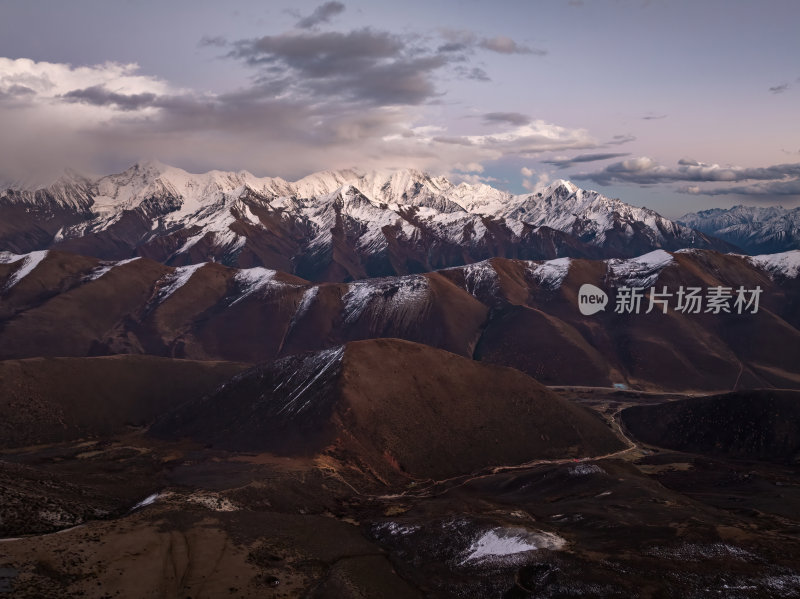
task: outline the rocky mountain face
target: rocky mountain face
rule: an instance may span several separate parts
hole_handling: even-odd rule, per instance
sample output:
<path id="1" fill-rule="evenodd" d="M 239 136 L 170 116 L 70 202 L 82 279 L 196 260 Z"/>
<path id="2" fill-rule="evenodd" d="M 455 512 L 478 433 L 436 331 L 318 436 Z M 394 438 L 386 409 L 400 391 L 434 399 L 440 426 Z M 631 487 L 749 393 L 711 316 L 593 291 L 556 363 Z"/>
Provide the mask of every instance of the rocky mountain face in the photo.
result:
<path id="1" fill-rule="evenodd" d="M 783 252 L 800 248 L 800 208 L 788 209 L 777 206 L 760 207 L 739 205 L 729 209 L 717 208 L 684 215 L 678 222 L 728 242 L 751 254 Z"/>
<path id="2" fill-rule="evenodd" d="M 751 258 L 695 249 L 670 253 L 660 250 L 632 259 L 589 260 L 562 258 L 546 261 L 495 259 L 426 273 L 335 283 L 315 283 L 265 267 L 237 269 L 211 262 L 175 267 L 144 258 L 110 262 L 53 250 L 20 255 L 0 254 L 0 357 L 6 359 L 39 356 L 76 356 L 135 354 L 255 363 L 309 351 L 326 350 L 356 340 L 393 337 L 421 343 L 479 360 L 517 368 L 546 384 L 574 384 L 609 386 L 614 383 L 651 388 L 729 390 L 736 387 L 800 387 L 797 365 L 800 361 L 800 251 Z M 761 289 L 758 313 L 736 311 L 732 297 L 727 311 L 690 313 L 675 310 L 679 288 L 698 287 L 704 292 L 717 287 Z M 585 317 L 578 309 L 579 288 L 588 283 L 606 291 L 611 301 L 604 311 Z M 616 312 L 615 295 L 623 287 L 644 287 L 640 313 Z M 672 308 L 664 314 L 659 303 L 648 311 L 650 288 L 671 293 Z"/>
<path id="3" fill-rule="evenodd" d="M 635 207 L 577 187 L 567 181 L 557 181 L 536 194 L 515 196 L 486 185 L 455 184 L 411 169 L 391 173 L 321 172 L 292 183 L 278 178 L 258 178 L 247 172 L 211 172 L 197 175 L 153 161 L 136 165 L 122 173 L 93 180 L 71 172 L 49 186 L 34 190 L 11 186 L 0 193 L 0 248 L 19 253 L 48 249 L 58 249 L 109 260 L 120 260 L 140 256 L 176 266 L 212 261 L 243 268 L 259 266 L 284 271 L 312 281 L 344 281 L 372 277 L 418 273 L 500 257 L 523 259 L 631 257 L 657 248 L 673 250 L 689 247 L 730 251 L 731 245 L 666 219 L 651 210 Z"/>

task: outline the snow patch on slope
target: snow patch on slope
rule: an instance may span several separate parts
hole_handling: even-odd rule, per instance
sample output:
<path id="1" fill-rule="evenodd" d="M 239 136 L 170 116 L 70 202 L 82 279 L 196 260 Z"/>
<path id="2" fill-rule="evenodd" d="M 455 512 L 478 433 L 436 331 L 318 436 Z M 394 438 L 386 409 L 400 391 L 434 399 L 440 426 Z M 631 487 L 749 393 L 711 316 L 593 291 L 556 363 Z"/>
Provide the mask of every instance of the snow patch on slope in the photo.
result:
<path id="1" fill-rule="evenodd" d="M 539 263 L 535 262 L 529 262 L 529 271 L 532 276 L 542 287 L 552 290 L 558 289 L 561 285 L 568 273 L 571 262 L 571 258 L 560 258 Z"/>
<path id="2" fill-rule="evenodd" d="M 26 257 L 26 254 L 21 255 L 6 251 L 2 251 L 4 252 L 0 252 L 0 264 L 7 264 L 14 263 Z"/>
<path id="3" fill-rule="evenodd" d="M 84 280 L 88 282 L 96 280 L 106 274 L 114 268 L 121 266 L 140 259 L 140 257 L 135 257 L 121 261 L 107 262 L 101 263 L 101 265 L 94 269 Z"/>
<path id="4" fill-rule="evenodd" d="M 132 512 L 142 508 L 153 504 L 161 497 L 161 493 L 155 493 L 148 496 L 134 505 L 128 512 Z"/>
<path id="5" fill-rule="evenodd" d="M 485 260 L 480 262 L 466 265 L 461 268 L 464 276 L 465 288 L 470 294 L 476 297 L 482 292 L 487 292 L 491 293 L 495 291 L 499 284 L 499 279 L 497 273 L 489 261 Z"/>
<path id="6" fill-rule="evenodd" d="M 20 266 L 15 270 L 3 289 L 5 292 L 13 287 L 20 281 L 31 273 L 48 255 L 48 251 L 44 250 L 42 251 L 36 251 L 22 255 L 18 255 L 5 252 L 0 257 L 0 263 L 14 263 L 21 262 Z"/>
<path id="7" fill-rule="evenodd" d="M 306 314 L 310 308 L 317 296 L 319 291 L 319 286 L 312 286 L 305 290 L 303 294 L 299 305 L 292 320 L 292 325 Z"/>
<path id="8" fill-rule="evenodd" d="M 348 286 L 348 290 L 343 297 L 344 309 L 344 323 L 353 324 L 366 314 L 371 323 L 390 323 L 402 327 L 410 325 L 419 311 L 426 304 L 429 294 L 429 286 L 427 278 L 421 275 L 409 275 L 400 277 L 352 282 Z"/>
<path id="9" fill-rule="evenodd" d="M 304 397 L 306 392 L 311 388 L 314 383 L 335 372 L 341 361 L 344 354 L 344 345 L 318 352 L 308 357 L 293 369 L 289 371 L 288 377 L 282 379 L 273 389 L 274 394 L 280 390 L 288 396 L 283 406 L 277 410 L 277 414 L 295 417 L 312 407 L 311 400 Z"/>
<path id="10" fill-rule="evenodd" d="M 180 288 L 187 283 L 193 274 L 207 263 L 199 263 L 195 264 L 176 268 L 175 271 L 166 277 L 165 285 L 161 289 L 158 295 L 158 303 L 163 302 Z"/>
<path id="11" fill-rule="evenodd" d="M 277 271 L 261 267 L 255 267 L 248 269 L 241 269 L 234 275 L 234 279 L 240 287 L 240 291 L 239 296 L 229 305 L 233 305 L 253 294 L 257 292 L 271 288 L 278 288 L 284 284 L 274 279 Z"/>
<path id="12" fill-rule="evenodd" d="M 542 549 L 555 550 L 562 550 L 566 545 L 566 541 L 557 535 L 545 532 L 535 532 L 519 527 L 498 527 L 486 531 L 473 541 L 460 565 L 483 564 L 502 564 L 516 561 L 530 552 Z"/>
<path id="13" fill-rule="evenodd" d="M 642 288 L 650 287 L 657 279 L 663 269 L 673 263 L 674 259 L 668 252 L 659 249 L 635 258 L 625 260 L 613 259 L 607 261 L 609 276 L 617 282 L 619 286 L 624 286 Z"/>
<path id="14" fill-rule="evenodd" d="M 374 525 L 374 530 L 378 533 L 385 533 L 394 536 L 406 536 L 418 532 L 421 528 L 421 526 L 412 524 L 401 524 L 397 522 L 391 521 L 389 522 L 381 523 Z"/>
<path id="15" fill-rule="evenodd" d="M 797 278 L 800 273 L 800 250 L 793 250 L 786 252 L 773 254 L 759 255 L 745 258 L 751 263 L 765 270 L 769 273 L 771 278 L 777 275 L 787 278 Z"/>

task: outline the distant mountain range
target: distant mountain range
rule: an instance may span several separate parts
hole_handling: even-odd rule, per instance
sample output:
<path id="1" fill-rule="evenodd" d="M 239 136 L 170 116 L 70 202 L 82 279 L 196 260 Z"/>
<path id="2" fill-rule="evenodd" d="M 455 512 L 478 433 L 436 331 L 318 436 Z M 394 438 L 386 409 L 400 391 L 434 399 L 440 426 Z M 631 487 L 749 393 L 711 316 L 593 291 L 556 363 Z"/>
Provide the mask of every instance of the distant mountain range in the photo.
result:
<path id="1" fill-rule="evenodd" d="M 773 206 L 764 207 L 744 206 L 739 205 L 729 209 L 716 208 L 684 215 L 678 222 L 728 242 L 739 247 L 744 251 L 751 254 L 783 252 L 800 248 L 800 208 L 789 209 Z"/>
<path id="2" fill-rule="evenodd" d="M 535 194 L 513 195 L 484 184 L 458 184 L 411 169 L 388 173 L 347 171 L 319 172 L 292 183 L 279 178 L 258 178 L 249 173 L 213 171 L 197 175 L 156 162 L 144 162 L 118 174 L 92 179 L 70 171 L 48 186 L 4 185 L 0 195 L 0 249 L 20 254 L 56 248 L 111 261 L 141 256 L 176 266 L 212 261 L 243 268 L 259 266 L 284 271 L 312 281 L 340 281 L 424 272 L 499 257 L 526 259 L 631 257 L 656 249 L 700 248 L 727 251 L 737 249 L 730 244 L 663 217 L 648 208 L 637 208 L 559 179 Z"/>

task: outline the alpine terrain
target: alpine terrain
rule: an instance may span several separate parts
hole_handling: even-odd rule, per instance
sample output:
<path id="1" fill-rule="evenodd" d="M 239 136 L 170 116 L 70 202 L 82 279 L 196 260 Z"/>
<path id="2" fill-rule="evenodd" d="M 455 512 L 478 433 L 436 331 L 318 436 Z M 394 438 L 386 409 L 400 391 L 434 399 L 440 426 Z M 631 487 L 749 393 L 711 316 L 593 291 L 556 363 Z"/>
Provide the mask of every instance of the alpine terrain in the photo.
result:
<path id="1" fill-rule="evenodd" d="M 800 250 L 791 245 L 790 213 L 779 209 L 699 213 L 682 224 L 560 179 L 532 194 L 517 195 L 417 172 L 323 171 L 294 182 L 237 172 L 193 173 L 147 161 L 116 175 L 89 177 L 70 172 L 49 185 L 6 184 L 0 195 L 0 597 L 307 597 L 311 598 L 800 597 L 800 433 Z"/>

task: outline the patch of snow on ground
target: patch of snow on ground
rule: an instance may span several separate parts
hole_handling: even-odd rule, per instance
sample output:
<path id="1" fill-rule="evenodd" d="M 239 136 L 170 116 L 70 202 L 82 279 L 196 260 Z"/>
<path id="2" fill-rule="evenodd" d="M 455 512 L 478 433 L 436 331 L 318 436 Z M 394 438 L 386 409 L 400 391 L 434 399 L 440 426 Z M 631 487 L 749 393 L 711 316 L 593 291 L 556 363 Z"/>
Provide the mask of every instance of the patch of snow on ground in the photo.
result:
<path id="1" fill-rule="evenodd" d="M 133 506 L 130 510 L 132 512 L 144 507 L 148 506 L 154 503 L 160 497 L 160 493 L 155 493 L 148 496 Z"/>
<path id="2" fill-rule="evenodd" d="M 566 546 L 566 541 L 557 535 L 545 532 L 533 532 L 523 528 L 508 528 L 496 527 L 485 532 L 473 541 L 462 561 L 462 565 L 491 562 L 501 562 L 518 557 L 522 554 L 542 549 L 561 550 Z"/>
<path id="3" fill-rule="evenodd" d="M 517 238 L 521 237 L 524 230 L 525 225 L 522 221 L 515 219 L 506 218 L 504 220 L 507 227 Z"/>
<path id="4" fill-rule="evenodd" d="M 476 297 L 479 292 L 486 291 L 491 292 L 495 291 L 498 285 L 498 274 L 488 260 L 480 262 L 466 265 L 461 267 L 463 271 L 466 291 Z"/>
<path id="5" fill-rule="evenodd" d="M 2 251 L 4 252 L 0 252 L 0 264 L 5 264 L 14 263 L 24 258 L 26 255 L 21 255 L 6 251 Z"/>
<path id="6" fill-rule="evenodd" d="M 194 273 L 207 263 L 199 263 L 195 264 L 176 268 L 174 272 L 167 276 L 166 283 L 159 292 L 158 301 L 162 302 L 172 295 L 180 288 L 187 283 Z"/>
<path id="7" fill-rule="evenodd" d="M 754 256 L 747 258 L 753 264 L 769 272 L 771 277 L 777 274 L 787 278 L 797 278 L 800 273 L 800 250 L 793 250 L 786 252 Z"/>
<path id="8" fill-rule="evenodd" d="M 85 281 L 94 281 L 106 274 L 114 268 L 140 259 L 140 256 L 128 259 L 114 262 L 105 262 L 93 270 L 85 279 Z"/>
<path id="9" fill-rule="evenodd" d="M 551 290 L 558 289 L 561 285 L 568 273 L 571 262 L 571 258 L 560 258 L 539 263 L 535 262 L 530 262 L 529 271 L 533 277 L 541 286 Z"/>
<path id="10" fill-rule="evenodd" d="M 409 275 L 393 278 L 358 281 L 349 284 L 347 293 L 343 296 L 344 308 L 344 322 L 348 324 L 356 322 L 365 314 L 375 323 L 389 323 L 401 327 L 411 324 L 428 297 L 429 287 L 427 278 L 421 275 Z"/>
<path id="11" fill-rule="evenodd" d="M 4 258 L 7 256 L 12 259 L 8 259 L 3 263 L 18 263 L 21 258 L 22 263 L 14 272 L 4 287 L 4 291 L 11 289 L 15 285 L 29 274 L 45 259 L 48 254 L 47 250 L 37 251 L 17 257 L 17 255 L 4 253 Z"/>
<path id="12" fill-rule="evenodd" d="M 234 279 L 241 289 L 239 296 L 230 304 L 233 305 L 254 293 L 270 288 L 274 288 L 282 286 L 280 282 L 275 280 L 276 271 L 262 267 L 256 267 L 248 269 L 241 269 L 234 275 Z"/>
<path id="13" fill-rule="evenodd" d="M 472 224 L 472 232 L 467 233 L 468 229 L 466 229 L 462 235 L 462 241 L 465 242 L 469 241 L 474 244 L 483 239 L 487 233 L 487 229 L 481 220 L 477 218 L 474 218 Z"/>
<path id="14" fill-rule="evenodd" d="M 319 291 L 319 286 L 315 285 L 310 287 L 304 291 L 297 309 L 291 320 L 289 327 L 290 331 L 296 324 L 309 310 L 317 296 Z"/>
<path id="15" fill-rule="evenodd" d="M 605 474 L 605 472 L 602 468 L 595 464 L 588 464 L 582 463 L 577 465 L 570 467 L 568 471 L 571 476 L 584 476 L 594 474 Z"/>
<path id="16" fill-rule="evenodd" d="M 305 392 L 318 380 L 333 372 L 340 363 L 344 352 L 344 346 L 333 348 L 321 351 L 303 360 L 301 364 L 286 377 L 278 383 L 273 392 L 283 389 L 288 396 L 285 404 L 278 410 L 277 414 L 287 414 L 291 416 L 296 416 L 310 407 L 310 401 L 304 399 Z"/>
<path id="17" fill-rule="evenodd" d="M 192 236 L 188 237 L 182 246 L 174 253 L 177 255 L 188 252 L 191 248 L 195 245 L 206 235 L 206 231 L 202 231 Z"/>
<path id="18" fill-rule="evenodd" d="M 800 575 L 776 575 L 765 577 L 762 581 L 764 586 L 771 591 L 778 592 L 780 597 L 796 597 L 800 596 Z"/>
<path id="19" fill-rule="evenodd" d="M 663 269 L 674 262 L 673 258 L 668 252 L 659 249 L 638 257 L 624 260 L 620 259 L 612 259 L 607 261 L 608 271 L 612 278 L 621 286 L 644 288 L 650 287 L 657 279 Z"/>
<path id="20" fill-rule="evenodd" d="M 421 527 L 417 525 L 404 525 L 397 522 L 387 522 L 378 524 L 375 526 L 375 530 L 379 532 L 385 532 L 393 536 L 403 536 L 415 533 L 420 530 Z"/>

